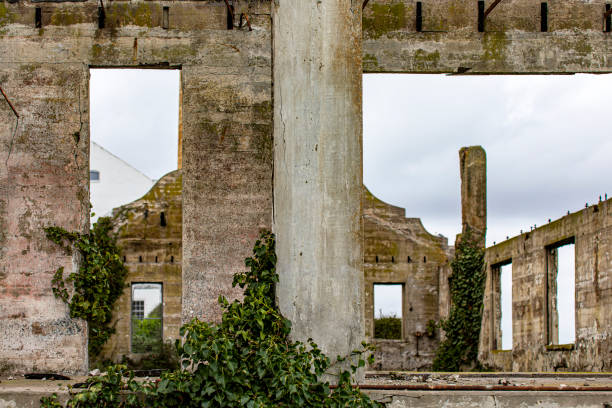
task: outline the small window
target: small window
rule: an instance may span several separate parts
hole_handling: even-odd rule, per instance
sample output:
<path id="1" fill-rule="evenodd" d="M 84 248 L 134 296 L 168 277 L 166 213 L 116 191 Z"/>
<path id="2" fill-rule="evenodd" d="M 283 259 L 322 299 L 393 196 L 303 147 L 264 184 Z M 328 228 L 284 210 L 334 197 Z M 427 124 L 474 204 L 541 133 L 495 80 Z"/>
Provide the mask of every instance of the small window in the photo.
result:
<path id="1" fill-rule="evenodd" d="M 163 319 L 162 300 L 162 284 L 158 283 L 132 283 L 132 313 L 131 320 L 132 324 L 131 343 L 131 348 L 133 353 L 157 353 L 161 352 L 162 340 L 162 323 Z"/>
<path id="2" fill-rule="evenodd" d="M 548 345 L 572 344 L 575 343 L 575 249 L 574 238 L 572 237 L 547 248 L 547 265 L 548 279 L 547 294 L 548 298 L 547 305 L 548 311 L 547 315 L 548 321 Z"/>
<path id="3" fill-rule="evenodd" d="M 381 339 L 402 339 L 402 320 L 403 288 L 403 284 L 374 284 L 374 337 Z"/>
<path id="4" fill-rule="evenodd" d="M 100 181 L 100 172 L 96 170 L 90 170 L 90 182 L 96 182 Z"/>
<path id="5" fill-rule="evenodd" d="M 509 264 L 502 265 L 499 270 L 500 276 L 500 295 L 501 317 L 501 321 L 500 325 L 501 329 L 502 350 L 511 350 L 513 347 L 513 336 L 512 303 L 512 263 L 507 263 Z"/>

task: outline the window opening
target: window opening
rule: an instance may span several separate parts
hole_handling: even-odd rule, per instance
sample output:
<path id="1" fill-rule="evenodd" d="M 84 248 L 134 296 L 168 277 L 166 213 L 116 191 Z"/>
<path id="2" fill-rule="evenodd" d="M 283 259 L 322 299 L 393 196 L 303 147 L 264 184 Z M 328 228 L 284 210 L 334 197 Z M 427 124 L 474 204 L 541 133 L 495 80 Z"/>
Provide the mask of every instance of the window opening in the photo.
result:
<path id="1" fill-rule="evenodd" d="M 575 343 L 575 249 L 574 238 L 568 240 L 554 245 L 547 248 L 547 261 L 548 281 L 547 292 L 548 344 L 554 345 L 571 344 Z"/>
<path id="2" fill-rule="evenodd" d="M 157 353 L 161 352 L 162 338 L 163 305 L 162 303 L 162 284 L 158 283 L 132 283 L 132 318 L 131 349 L 133 353 Z"/>
<path id="3" fill-rule="evenodd" d="M 500 279 L 500 292 L 501 320 L 500 324 L 501 332 L 501 348 L 504 350 L 511 350 L 513 346 L 513 336 L 512 299 L 512 262 L 499 267 Z"/>
<path id="4" fill-rule="evenodd" d="M 382 339 L 402 339 L 403 300 L 404 284 L 374 284 L 374 337 Z"/>
<path id="5" fill-rule="evenodd" d="M 161 177 L 178 168 L 180 70 L 172 69 L 90 69 L 90 99 L 91 113 L 90 128 L 91 132 L 90 149 L 90 200 L 93 214 L 92 223 L 96 221 L 98 217 L 111 215 L 113 209 L 138 199 L 145 195 Z M 101 173 L 105 174 L 104 178 L 100 177 Z"/>

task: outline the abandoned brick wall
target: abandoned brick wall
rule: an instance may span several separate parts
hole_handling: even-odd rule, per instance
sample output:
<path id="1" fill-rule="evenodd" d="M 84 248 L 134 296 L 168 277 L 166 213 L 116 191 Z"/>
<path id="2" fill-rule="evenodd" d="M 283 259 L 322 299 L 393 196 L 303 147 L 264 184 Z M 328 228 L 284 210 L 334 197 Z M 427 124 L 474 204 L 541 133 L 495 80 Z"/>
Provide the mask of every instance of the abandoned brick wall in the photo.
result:
<path id="1" fill-rule="evenodd" d="M 222 0 L 169 2 L 105 2 L 105 28 L 99 28 L 98 1 L 70 2 L 0 2 L 0 84 L 21 116 L 15 133 L 15 118 L 4 98 L 0 98 L 0 132 L 3 159 L 0 174 L 0 257 L 0 369 L 16 373 L 28 371 L 84 372 L 87 368 L 86 324 L 69 318 L 67 307 L 53 297 L 50 285 L 53 272 L 62 265 L 69 274 L 78 264 L 78 259 L 67 256 L 45 238 L 42 227 L 55 224 L 70 230 L 88 230 L 89 67 L 181 68 L 183 134 L 183 282 L 183 320 L 196 316 L 208 319 L 218 317 L 216 301 L 220 293 L 235 298 L 240 292 L 231 289 L 232 273 L 243 269 L 243 259 L 248 256 L 260 228 L 270 228 L 272 207 L 271 96 L 271 46 L 269 1 L 234 1 L 237 13 L 247 12 L 254 30 L 242 29 L 227 30 L 227 10 Z M 162 28 L 164 7 L 168 7 L 169 28 Z M 41 16 L 40 27 L 36 27 L 37 7 Z"/>
<path id="2" fill-rule="evenodd" d="M 523 0 L 505 0 L 495 7 L 485 20 L 485 33 L 478 32 L 478 2 L 474 0 L 422 0 L 422 32 L 417 32 L 417 0 L 371 0 L 365 8 L 363 20 L 364 40 L 363 44 L 364 62 L 364 72 L 408 72 L 437 73 L 450 72 L 483 73 L 556 73 L 579 72 L 611 72 L 612 66 L 609 51 L 610 33 L 604 33 L 604 22 L 605 0 L 551 0 L 547 2 L 548 32 L 541 32 L 541 1 Z M 487 0 L 484 6 L 489 7 L 494 1 Z"/>
<path id="3" fill-rule="evenodd" d="M 612 200 L 607 200 L 566 216 L 560 219 L 486 249 L 487 277 L 484 309 L 479 356 L 481 361 L 496 368 L 517 371 L 612 371 L 612 275 L 612 260 L 609 255 L 612 243 Z M 549 327 L 555 317 L 548 296 L 553 296 L 551 287 L 555 277 L 556 251 L 552 251 L 558 244 L 575 242 L 575 344 L 565 347 L 548 346 L 553 340 L 554 326 Z M 511 352 L 501 352 L 497 349 L 501 348 L 499 265 L 512 261 L 512 294 L 513 348 Z"/>
<path id="4" fill-rule="evenodd" d="M 430 320 L 437 322 L 444 316 L 440 316 L 440 304 L 446 303 L 440 297 L 440 284 L 447 286 L 447 281 L 441 280 L 439 276 L 448 276 L 450 268 L 449 261 L 451 254 L 445 237 L 431 235 L 427 232 L 418 218 L 405 218 L 405 209 L 387 204 L 376 198 L 364 186 L 363 195 L 364 240 L 365 310 L 366 336 L 378 347 L 375 353 L 376 361 L 373 368 L 380 370 L 416 370 L 430 368 L 439 342 L 439 330 L 431 337 L 426 334 L 427 325 Z M 375 283 L 394 283 L 403 285 L 402 314 L 402 340 L 386 340 L 373 338 L 374 328 L 374 296 L 373 288 Z"/>
<path id="5" fill-rule="evenodd" d="M 132 298 L 131 287 L 132 283 L 162 283 L 162 337 L 164 342 L 171 343 L 180 338 L 179 331 L 181 325 L 182 261 L 182 175 L 179 169 L 164 176 L 140 199 L 113 210 L 114 223 L 125 264 L 129 270 L 126 280 L 127 286 L 122 296 L 118 299 L 113 315 L 113 323 L 117 331 L 105 345 L 101 358 L 120 362 L 124 355 L 136 361 L 141 355 L 131 353 L 131 304 Z"/>

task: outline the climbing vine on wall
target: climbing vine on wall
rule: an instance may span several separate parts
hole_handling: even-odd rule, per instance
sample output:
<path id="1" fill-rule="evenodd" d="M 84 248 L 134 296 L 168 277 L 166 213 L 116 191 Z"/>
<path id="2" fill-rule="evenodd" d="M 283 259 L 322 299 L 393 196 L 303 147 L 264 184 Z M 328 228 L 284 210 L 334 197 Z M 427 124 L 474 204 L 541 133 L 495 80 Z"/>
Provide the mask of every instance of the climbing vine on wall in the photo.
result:
<path id="1" fill-rule="evenodd" d="M 451 307 L 448 319 L 441 322 L 441 327 L 445 333 L 446 337 L 437 350 L 433 365 L 434 371 L 457 371 L 481 368 L 477 358 L 483 303 L 485 279 L 484 249 L 479 247 L 468 230 L 461 238 L 457 245 L 455 257 L 451 264 L 452 274 L 449 279 L 451 302 Z"/>
<path id="2" fill-rule="evenodd" d="M 89 338 L 89 353 L 91 357 L 98 356 L 104 344 L 114 332 L 114 328 L 110 325 L 114 304 L 121 295 L 125 286 L 125 281 L 128 271 L 121 260 L 119 248 L 116 243 L 116 238 L 112 233 L 112 223 L 109 217 L 100 217 L 88 234 L 83 234 L 76 232 L 69 232 L 62 228 L 54 226 L 45 228 L 46 235 L 51 240 L 62 247 L 68 254 L 76 250 L 81 256 L 79 269 L 64 278 L 64 268 L 60 267 L 54 275 L 52 282 L 52 290 L 55 295 L 69 305 L 70 316 L 74 318 L 81 318 L 87 321 Z"/>
<path id="3" fill-rule="evenodd" d="M 278 407 L 344 407 L 382 408 L 382 404 L 375 402 L 352 386 L 352 373 L 366 364 L 361 355 L 371 352 L 371 347 L 364 344 L 364 349 L 354 351 L 343 359 L 352 370 L 339 372 L 311 339 L 306 344 L 290 339 L 291 322 L 283 317 L 275 302 L 275 286 L 279 278 L 275 270 L 276 260 L 274 236 L 269 232 L 263 234 L 256 244 L 252 255 L 245 262 L 250 271 L 234 275 L 233 285 L 244 289 L 244 300 L 230 302 L 221 295 L 219 302 L 224 312 L 220 324 L 202 322 L 195 319 L 181 328 L 182 344 L 177 340 L 177 348 L 182 365 L 181 369 L 164 373 L 158 381 L 140 384 L 134 381 L 132 375 L 120 366 L 110 368 L 105 376 L 89 378 L 87 390 L 71 397 L 66 407 L 96 407 L 117 406 L 133 408 L 148 407 L 237 407 L 257 408 Z M 338 375 L 338 384 L 334 390 L 322 378 L 323 374 Z M 54 398 L 44 398 L 42 407 L 47 408 L 63 406 Z M 132 391 L 121 395 L 120 390 Z"/>

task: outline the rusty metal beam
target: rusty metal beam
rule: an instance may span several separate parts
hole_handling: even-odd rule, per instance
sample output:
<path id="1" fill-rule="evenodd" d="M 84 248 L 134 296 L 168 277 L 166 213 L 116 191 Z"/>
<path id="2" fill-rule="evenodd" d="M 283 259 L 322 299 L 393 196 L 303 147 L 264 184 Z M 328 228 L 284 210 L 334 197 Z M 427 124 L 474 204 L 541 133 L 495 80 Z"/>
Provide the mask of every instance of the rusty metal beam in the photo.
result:
<path id="1" fill-rule="evenodd" d="M 495 0 L 486 10 L 484 14 L 485 18 L 490 14 L 497 5 L 503 1 L 504 0 Z"/>
<path id="2" fill-rule="evenodd" d="M 252 31 L 252 28 L 247 14 L 245 13 L 241 13 L 240 18 L 239 24 L 239 28 L 242 28 L 243 18 L 243 16 L 245 20 L 248 27 L 249 31 Z"/>
<path id="3" fill-rule="evenodd" d="M 21 117 L 20 116 L 5 93 L 1 87 L 0 88 L 0 93 L 1 93 L 11 109 L 17 118 Z"/>
<path id="4" fill-rule="evenodd" d="M 233 7 L 229 4 L 228 0 L 224 0 L 227 7 L 228 13 L 228 29 L 233 29 L 235 18 Z M 231 18 L 231 22 L 229 21 Z"/>

